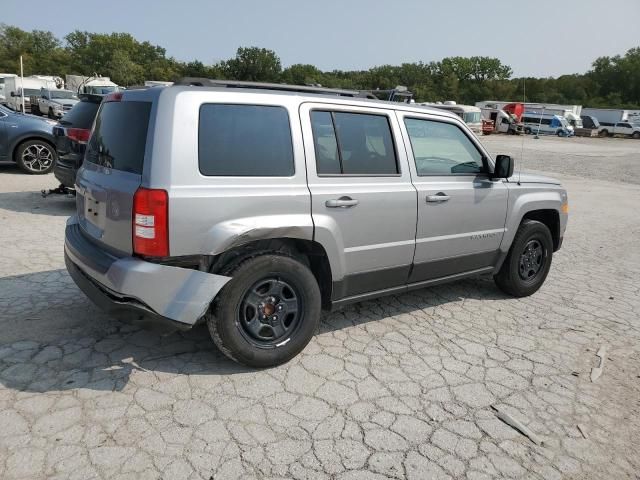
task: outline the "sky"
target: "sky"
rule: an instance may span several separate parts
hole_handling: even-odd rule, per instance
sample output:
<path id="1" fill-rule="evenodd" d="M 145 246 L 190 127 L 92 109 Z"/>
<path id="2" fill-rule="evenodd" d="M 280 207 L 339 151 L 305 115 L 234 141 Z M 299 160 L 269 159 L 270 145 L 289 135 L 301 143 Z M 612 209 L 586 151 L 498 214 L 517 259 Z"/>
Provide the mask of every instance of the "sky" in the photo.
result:
<path id="1" fill-rule="evenodd" d="M 141 41 L 147 40 L 166 49 L 167 54 L 183 61 L 197 59 L 206 64 L 233 57 L 239 46 L 256 46 L 272 49 L 278 54 L 284 67 L 297 63 L 311 63 L 323 70 L 367 69 L 377 65 L 436 61 L 449 56 L 494 56 L 513 68 L 515 76 L 555 76 L 588 71 L 595 57 L 623 54 L 630 48 L 640 47 L 640 0 L 541 0 L 525 2 L 518 0 L 328 0 L 312 2 L 303 0 L 153 0 L 112 0 L 99 2 L 72 0 L 57 2 L 38 0 L 1 0 L 0 22 L 26 29 L 50 30 L 59 38 L 76 29 L 103 33 L 128 32 Z"/>

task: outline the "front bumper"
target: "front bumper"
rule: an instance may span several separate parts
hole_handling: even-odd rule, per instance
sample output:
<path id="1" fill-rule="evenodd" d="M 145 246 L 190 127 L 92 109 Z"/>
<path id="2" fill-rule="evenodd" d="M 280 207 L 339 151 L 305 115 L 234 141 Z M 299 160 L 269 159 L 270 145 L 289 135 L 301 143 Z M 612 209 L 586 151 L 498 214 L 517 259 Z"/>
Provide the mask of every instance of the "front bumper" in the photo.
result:
<path id="1" fill-rule="evenodd" d="M 145 324 L 163 325 L 176 329 L 186 330 L 196 324 L 205 314 L 214 298 L 230 278 L 190 269 L 156 264 L 133 257 L 117 257 L 99 247 L 84 236 L 74 215 L 67 223 L 65 234 L 65 261 L 69 274 L 81 290 L 98 306 L 124 320 Z"/>

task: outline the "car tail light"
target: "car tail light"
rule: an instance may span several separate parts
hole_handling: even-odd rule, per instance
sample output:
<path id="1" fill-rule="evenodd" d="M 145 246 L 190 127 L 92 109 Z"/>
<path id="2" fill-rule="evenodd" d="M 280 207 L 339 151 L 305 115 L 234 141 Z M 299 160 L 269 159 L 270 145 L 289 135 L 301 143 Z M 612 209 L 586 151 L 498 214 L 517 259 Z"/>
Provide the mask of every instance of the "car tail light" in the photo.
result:
<path id="1" fill-rule="evenodd" d="M 114 92 L 109 94 L 104 98 L 103 103 L 106 102 L 119 102 L 121 101 L 123 96 L 123 92 Z"/>
<path id="2" fill-rule="evenodd" d="M 136 192 L 133 199 L 133 248 L 135 254 L 158 257 L 165 257 L 169 255 L 168 209 L 168 195 L 165 190 L 140 188 Z"/>
<path id="3" fill-rule="evenodd" d="M 88 129 L 70 128 L 66 128 L 66 136 L 70 139 L 78 143 L 85 144 L 88 142 L 90 135 L 91 131 Z"/>

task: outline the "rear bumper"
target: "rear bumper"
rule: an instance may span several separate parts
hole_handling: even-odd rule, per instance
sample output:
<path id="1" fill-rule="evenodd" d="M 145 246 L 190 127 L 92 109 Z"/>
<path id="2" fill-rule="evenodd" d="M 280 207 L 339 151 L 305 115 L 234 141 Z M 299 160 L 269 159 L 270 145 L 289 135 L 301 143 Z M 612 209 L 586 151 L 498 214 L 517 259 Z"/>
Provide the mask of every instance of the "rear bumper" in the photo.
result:
<path id="1" fill-rule="evenodd" d="M 68 188 L 74 188 L 76 175 L 78 169 L 73 165 L 69 164 L 69 162 L 61 161 L 59 158 L 54 167 L 53 173 L 57 180 L 63 185 Z"/>
<path id="2" fill-rule="evenodd" d="M 84 237 L 75 217 L 71 217 L 67 223 L 65 235 L 65 262 L 70 275 L 81 290 L 98 306 L 124 320 L 147 324 L 161 325 L 183 330 L 189 329 L 203 317 L 215 296 L 231 278 L 184 268 L 156 264 L 131 257 L 117 257 L 99 247 Z"/>

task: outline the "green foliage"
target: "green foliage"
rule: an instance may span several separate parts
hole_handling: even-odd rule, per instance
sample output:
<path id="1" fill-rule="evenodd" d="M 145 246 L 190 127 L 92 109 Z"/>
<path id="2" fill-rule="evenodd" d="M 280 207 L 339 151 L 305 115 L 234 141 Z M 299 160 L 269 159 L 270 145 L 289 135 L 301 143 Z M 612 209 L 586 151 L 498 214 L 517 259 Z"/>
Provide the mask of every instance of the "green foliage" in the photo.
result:
<path id="1" fill-rule="evenodd" d="M 595 60 L 590 71 L 584 74 L 563 75 L 557 78 L 512 78 L 512 70 L 498 59 L 489 57 L 449 57 L 437 62 L 378 66 L 358 71 L 323 71 L 310 64 L 295 64 L 283 69 L 275 51 L 256 47 L 240 47 L 233 58 L 210 65 L 197 60 L 182 62 L 167 56 L 164 48 L 145 41 L 141 43 L 128 33 L 101 34 L 76 30 L 66 35 L 62 41 L 49 32 L 37 30 L 29 32 L 16 27 L 0 24 L 0 72 L 17 73 L 19 69 L 19 56 L 23 56 L 25 75 L 40 74 L 58 75 L 71 74 L 110 76 L 117 84 L 128 86 L 142 83 L 146 80 L 172 81 L 184 76 L 302 84 L 361 90 L 388 90 L 400 85 L 407 86 L 415 95 L 416 101 L 439 101 L 450 100 L 470 104 L 486 99 L 519 101 L 524 98 L 524 86 L 526 82 L 526 101 L 630 108 L 640 108 L 640 47 L 629 50 L 624 56 L 600 57 Z"/>

